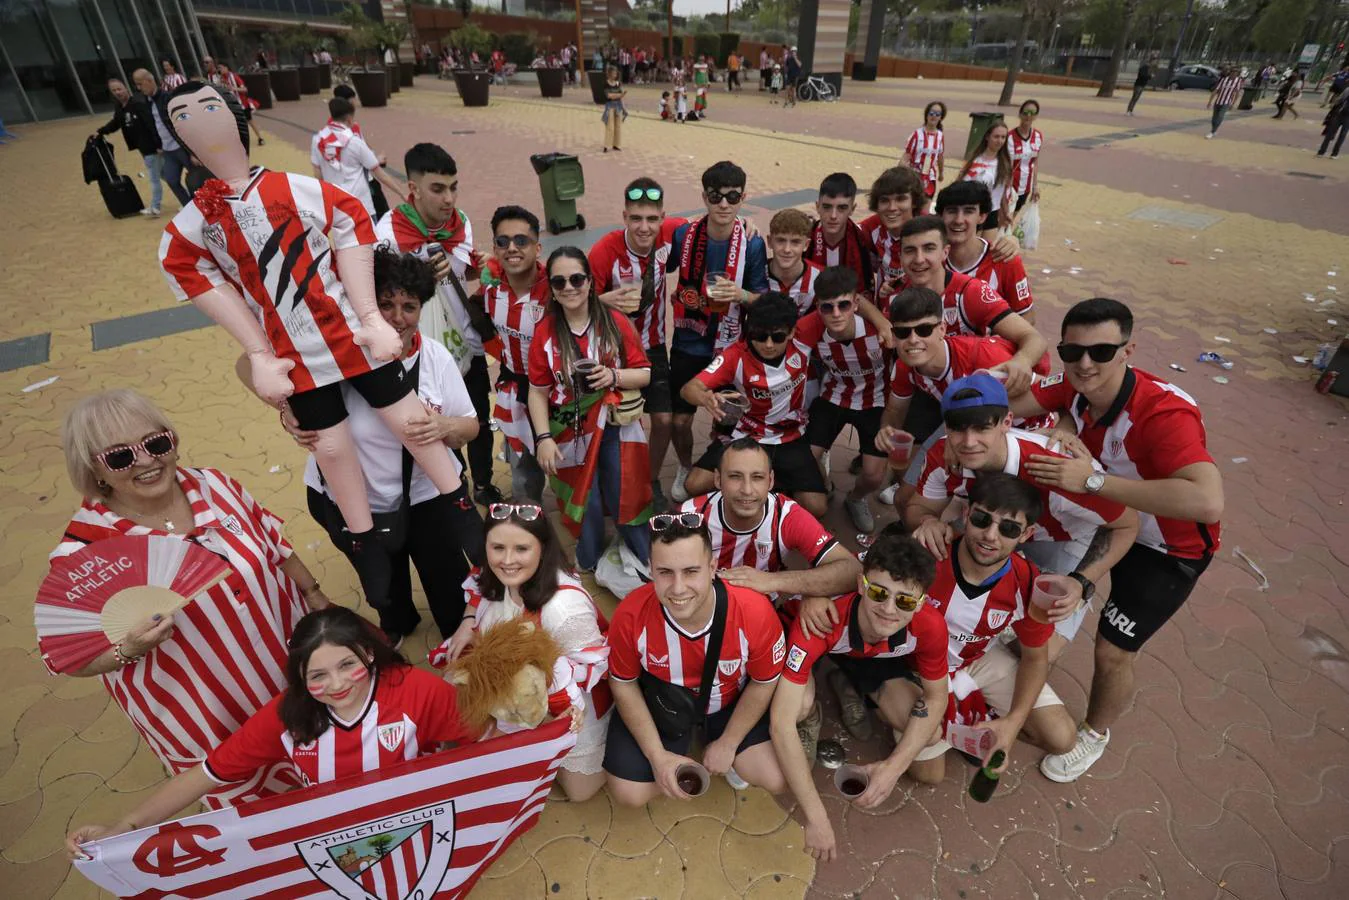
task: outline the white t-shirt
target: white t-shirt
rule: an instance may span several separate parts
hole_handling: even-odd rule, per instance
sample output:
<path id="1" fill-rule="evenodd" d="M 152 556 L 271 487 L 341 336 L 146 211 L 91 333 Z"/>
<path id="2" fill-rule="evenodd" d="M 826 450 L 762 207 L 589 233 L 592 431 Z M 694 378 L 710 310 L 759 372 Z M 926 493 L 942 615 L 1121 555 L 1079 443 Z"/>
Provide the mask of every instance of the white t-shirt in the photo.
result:
<path id="1" fill-rule="evenodd" d="M 374 215 L 375 209 L 368 181 L 370 172 L 380 167 L 379 159 L 360 136 L 347 126 L 330 120 L 311 140 L 311 162 L 322 174 L 322 180 L 336 185 L 359 199 L 370 214 Z"/>
<path id="2" fill-rule="evenodd" d="M 369 503 L 372 512 L 382 513 L 395 511 L 401 502 L 402 484 L 402 443 L 354 388 L 344 381 L 341 388 L 360 464 L 366 478 Z M 436 341 L 419 339 L 420 352 L 401 362 L 407 370 L 420 358 L 417 396 L 434 411 L 449 417 L 476 417 L 476 413 L 456 363 L 447 349 Z M 427 474 L 414 462 L 409 496 L 413 505 L 435 498 L 439 492 Z M 306 464 L 304 479 L 307 486 L 326 494 L 315 458 L 311 455 Z M 462 472 L 462 466 L 446 446 L 457 472 Z"/>

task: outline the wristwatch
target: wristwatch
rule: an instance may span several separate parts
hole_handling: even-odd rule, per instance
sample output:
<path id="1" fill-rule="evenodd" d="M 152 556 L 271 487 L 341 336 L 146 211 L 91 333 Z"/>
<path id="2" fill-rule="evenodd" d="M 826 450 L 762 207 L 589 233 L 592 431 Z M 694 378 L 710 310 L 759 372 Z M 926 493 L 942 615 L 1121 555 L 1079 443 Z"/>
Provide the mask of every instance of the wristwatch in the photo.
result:
<path id="1" fill-rule="evenodd" d="M 1070 578 L 1079 583 L 1082 589 L 1082 598 L 1083 602 L 1090 602 L 1095 594 L 1096 584 L 1087 578 L 1079 572 L 1070 572 L 1066 577 Z"/>
<path id="2" fill-rule="evenodd" d="M 1105 473 L 1094 472 L 1085 479 L 1085 486 L 1087 493 L 1096 494 L 1103 488 L 1105 480 Z"/>

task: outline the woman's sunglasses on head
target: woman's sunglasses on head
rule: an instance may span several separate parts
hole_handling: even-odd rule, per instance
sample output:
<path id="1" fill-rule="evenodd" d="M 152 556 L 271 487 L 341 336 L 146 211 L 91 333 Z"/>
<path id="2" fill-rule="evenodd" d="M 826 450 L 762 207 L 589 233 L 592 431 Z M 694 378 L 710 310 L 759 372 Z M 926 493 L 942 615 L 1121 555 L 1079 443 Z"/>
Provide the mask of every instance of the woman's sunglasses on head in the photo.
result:
<path id="1" fill-rule="evenodd" d="M 504 521 L 513 516 L 522 521 L 533 522 L 541 516 L 542 510 L 540 506 L 531 504 L 494 503 L 489 506 L 488 511 L 489 519 L 496 521 Z"/>
<path id="2" fill-rule="evenodd" d="M 589 281 L 589 276 L 583 273 L 574 273 L 568 276 L 557 275 L 549 277 L 549 283 L 553 291 L 560 291 L 566 289 L 570 284 L 570 287 L 579 289 Z"/>

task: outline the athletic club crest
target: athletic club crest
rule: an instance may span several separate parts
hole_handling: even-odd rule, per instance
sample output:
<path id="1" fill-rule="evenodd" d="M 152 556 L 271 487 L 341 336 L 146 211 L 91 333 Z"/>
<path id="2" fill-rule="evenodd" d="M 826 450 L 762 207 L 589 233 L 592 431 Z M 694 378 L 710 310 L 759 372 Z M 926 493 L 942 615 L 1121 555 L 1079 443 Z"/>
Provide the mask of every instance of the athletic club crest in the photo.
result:
<path id="1" fill-rule="evenodd" d="M 377 729 L 378 741 L 385 750 L 391 753 L 397 749 L 403 741 L 406 727 L 403 721 L 381 725 Z"/>
<path id="2" fill-rule="evenodd" d="M 384 900 L 407 900 L 434 896 L 450 864 L 454 848 L 454 803 L 443 803 L 401 813 L 382 820 L 372 820 L 296 843 L 295 847 L 311 872 L 338 896 L 347 900 L 367 900 L 372 897 Z"/>
<path id="3" fill-rule="evenodd" d="M 755 540 L 754 545 L 757 554 L 760 559 L 768 558 L 772 551 L 773 545 L 771 541 Z"/>
<path id="4" fill-rule="evenodd" d="M 989 610 L 987 614 L 987 621 L 989 628 L 995 631 L 1003 627 L 1010 615 L 1010 611 L 1006 610 Z"/>

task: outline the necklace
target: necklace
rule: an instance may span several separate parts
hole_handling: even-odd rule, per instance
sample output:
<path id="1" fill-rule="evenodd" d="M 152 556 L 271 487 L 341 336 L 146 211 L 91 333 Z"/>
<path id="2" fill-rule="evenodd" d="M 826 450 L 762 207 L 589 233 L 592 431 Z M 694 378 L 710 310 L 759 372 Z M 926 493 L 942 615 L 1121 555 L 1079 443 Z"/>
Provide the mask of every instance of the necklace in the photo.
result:
<path id="1" fill-rule="evenodd" d="M 119 505 L 136 518 L 140 520 L 152 520 L 159 519 L 159 515 L 153 515 L 141 512 L 119 501 Z M 167 516 L 162 519 L 164 529 L 171 533 L 176 533 L 176 527 L 174 522 Z M 112 504 L 108 504 L 110 509 Z M 152 525 L 146 527 L 155 527 Z"/>

